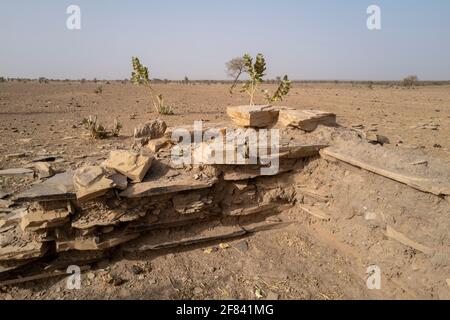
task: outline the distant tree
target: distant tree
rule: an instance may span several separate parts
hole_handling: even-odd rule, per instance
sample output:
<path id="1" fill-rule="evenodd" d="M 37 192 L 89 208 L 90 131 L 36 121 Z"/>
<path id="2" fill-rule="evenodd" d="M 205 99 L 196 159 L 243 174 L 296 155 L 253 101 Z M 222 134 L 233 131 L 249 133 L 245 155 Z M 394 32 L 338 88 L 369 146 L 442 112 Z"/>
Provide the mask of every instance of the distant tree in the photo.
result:
<path id="1" fill-rule="evenodd" d="M 227 74 L 229 78 L 234 78 L 234 81 L 232 87 L 230 88 L 230 92 L 231 94 L 236 85 L 238 80 L 241 75 L 245 70 L 245 60 L 241 57 L 236 57 L 226 63 Z"/>
<path id="2" fill-rule="evenodd" d="M 403 79 L 402 84 L 404 87 L 411 88 L 415 86 L 419 80 L 417 75 L 411 75 Z"/>
<path id="3" fill-rule="evenodd" d="M 244 82 L 241 89 L 241 93 L 247 93 L 250 98 L 249 105 L 254 105 L 255 94 L 260 91 L 263 95 L 266 101 L 271 104 L 278 101 L 282 101 L 284 97 L 288 94 L 291 88 L 291 81 L 289 80 L 287 75 L 284 76 L 279 85 L 277 89 L 273 95 L 267 90 L 259 90 L 260 84 L 264 82 L 263 78 L 266 74 L 265 75 L 266 67 L 266 62 L 264 56 L 260 53 L 256 55 L 255 62 L 253 59 L 248 53 L 243 56 L 244 66 L 244 72 L 247 73 L 250 79 Z M 230 91 L 232 94 L 232 87 Z"/>

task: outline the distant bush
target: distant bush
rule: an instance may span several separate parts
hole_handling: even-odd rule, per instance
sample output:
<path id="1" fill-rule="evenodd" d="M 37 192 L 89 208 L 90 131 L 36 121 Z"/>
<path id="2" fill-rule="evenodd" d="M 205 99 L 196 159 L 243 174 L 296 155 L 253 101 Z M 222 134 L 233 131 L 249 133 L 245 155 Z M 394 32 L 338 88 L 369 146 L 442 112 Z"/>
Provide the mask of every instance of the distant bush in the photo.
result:
<path id="1" fill-rule="evenodd" d="M 4 77 L 0 77 L 0 83 L 6 82 L 7 81 Z"/>
<path id="2" fill-rule="evenodd" d="M 415 75 L 411 75 L 403 79 L 402 84 L 404 87 L 411 88 L 418 84 L 418 77 Z"/>
<path id="3" fill-rule="evenodd" d="M 101 86 L 97 86 L 96 90 L 95 88 L 95 93 L 98 94 L 102 94 L 103 92 L 103 87 Z"/>
<path id="4" fill-rule="evenodd" d="M 245 60 L 241 57 L 236 57 L 238 58 L 233 58 L 233 59 L 226 63 L 227 75 L 232 78 L 234 78 L 234 81 L 232 86 L 230 89 L 230 93 L 232 93 L 234 89 L 238 82 L 238 80 L 242 73 L 245 72 Z"/>

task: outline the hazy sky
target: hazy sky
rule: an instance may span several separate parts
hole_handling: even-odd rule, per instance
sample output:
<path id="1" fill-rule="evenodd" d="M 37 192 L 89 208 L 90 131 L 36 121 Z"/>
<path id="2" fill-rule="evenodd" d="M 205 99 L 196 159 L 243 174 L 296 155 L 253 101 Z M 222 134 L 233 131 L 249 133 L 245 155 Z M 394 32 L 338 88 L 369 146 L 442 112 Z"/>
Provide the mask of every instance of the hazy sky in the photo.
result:
<path id="1" fill-rule="evenodd" d="M 226 79 L 225 62 L 246 52 L 253 54 L 263 52 L 268 62 L 268 77 L 287 74 L 293 79 L 396 80 L 415 73 L 423 80 L 450 80 L 450 0 L 213 0 L 20 0 L 0 0 L 0 76 L 13 77 L 24 77 L 121 79 L 130 77 L 130 60 L 133 55 L 139 56 L 144 64 L 150 65 L 151 77 L 156 78 L 180 79 L 187 75 L 190 79 Z M 66 28 L 66 8 L 73 3 L 81 7 L 81 30 L 71 31 Z M 372 4 L 380 5 L 382 30 L 369 32 L 366 25 L 367 7 Z"/>

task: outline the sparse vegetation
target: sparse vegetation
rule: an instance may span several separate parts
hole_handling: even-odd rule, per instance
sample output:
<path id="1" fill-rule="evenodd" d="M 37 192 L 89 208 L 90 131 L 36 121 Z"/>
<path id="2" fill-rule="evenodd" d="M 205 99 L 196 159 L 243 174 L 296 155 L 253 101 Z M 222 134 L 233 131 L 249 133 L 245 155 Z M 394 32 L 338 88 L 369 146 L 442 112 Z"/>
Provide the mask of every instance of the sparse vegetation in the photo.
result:
<path id="1" fill-rule="evenodd" d="M 121 123 L 119 122 L 117 118 L 114 121 L 113 128 L 111 132 L 114 137 L 120 136 L 119 135 L 119 134 L 121 130 L 123 127 Z"/>
<path id="2" fill-rule="evenodd" d="M 96 90 L 95 88 L 95 93 L 98 94 L 102 94 L 103 92 L 103 87 L 101 86 L 97 86 Z"/>
<path id="3" fill-rule="evenodd" d="M 249 105 L 254 105 L 255 95 L 259 89 L 259 85 L 264 82 L 263 77 L 265 76 L 266 66 L 265 57 L 261 54 L 257 55 L 254 64 L 253 59 L 249 54 L 245 54 L 243 58 L 244 66 L 244 71 L 240 73 L 246 72 L 250 79 L 244 82 L 244 83 L 240 91 L 248 94 L 250 98 Z M 286 74 L 281 81 L 277 89 L 273 95 L 270 94 L 268 90 L 261 90 L 261 92 L 268 103 L 273 103 L 278 101 L 282 101 L 285 96 L 289 93 L 291 86 L 291 82 Z M 237 77 L 234 83 L 236 83 L 239 77 Z"/>
<path id="4" fill-rule="evenodd" d="M 97 121 L 97 116 L 89 116 L 88 118 L 84 118 L 82 122 L 82 123 L 84 127 L 89 133 L 91 137 L 92 138 L 97 140 L 98 139 L 105 139 L 111 136 L 117 137 L 119 135 L 120 131 L 122 128 L 122 124 L 117 121 L 119 120 L 115 119 L 112 130 L 110 131 L 109 131 L 102 125 Z"/>
<path id="5" fill-rule="evenodd" d="M 417 85 L 418 81 L 418 79 L 417 75 L 411 75 L 403 79 L 402 84 L 403 86 L 408 88 L 412 88 Z"/>
<path id="6" fill-rule="evenodd" d="M 165 115 L 173 115 L 174 113 L 171 107 L 165 106 L 164 102 L 164 98 L 162 94 L 158 94 L 152 87 L 148 68 L 140 63 L 140 61 L 137 57 L 133 57 L 132 60 L 133 71 L 132 73 L 131 82 L 136 85 L 143 85 L 149 89 L 153 105 L 157 113 Z"/>

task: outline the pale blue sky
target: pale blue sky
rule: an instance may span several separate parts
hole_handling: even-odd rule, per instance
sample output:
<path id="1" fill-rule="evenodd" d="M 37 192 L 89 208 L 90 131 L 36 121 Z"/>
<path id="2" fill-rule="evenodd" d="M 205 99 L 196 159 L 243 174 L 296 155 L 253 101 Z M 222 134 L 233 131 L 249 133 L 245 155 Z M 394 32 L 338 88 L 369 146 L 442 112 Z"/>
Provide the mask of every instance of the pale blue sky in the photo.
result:
<path id="1" fill-rule="evenodd" d="M 139 56 L 144 64 L 150 65 L 151 76 L 157 78 L 182 79 L 185 75 L 192 79 L 226 79 L 225 62 L 246 52 L 253 54 L 263 52 L 268 60 L 268 77 L 287 74 L 293 79 L 388 80 L 397 80 L 415 72 L 422 80 L 450 80 L 450 0 L 245 0 L 71 0 L 0 0 L 0 76 L 13 77 L 84 78 L 121 79 L 130 77 L 130 60 L 133 55 Z M 82 12 L 82 30 L 72 32 L 66 28 L 66 8 L 71 4 L 80 5 Z M 381 7 L 382 31 L 369 31 L 366 26 L 366 8 L 373 3 Z"/>

